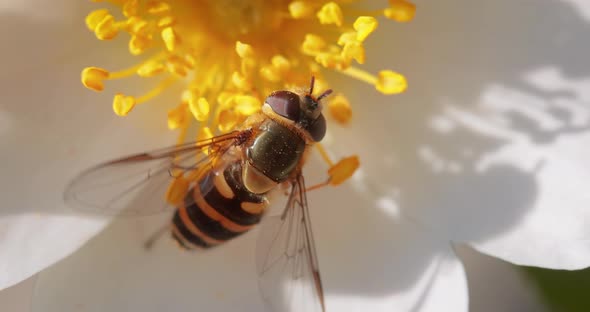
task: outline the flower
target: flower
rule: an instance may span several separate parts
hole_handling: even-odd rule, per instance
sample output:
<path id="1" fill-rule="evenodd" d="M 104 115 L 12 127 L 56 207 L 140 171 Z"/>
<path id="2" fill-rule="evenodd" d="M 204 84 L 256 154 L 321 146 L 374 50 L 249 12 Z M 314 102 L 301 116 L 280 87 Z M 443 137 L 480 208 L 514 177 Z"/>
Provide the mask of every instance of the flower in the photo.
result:
<path id="1" fill-rule="evenodd" d="M 579 39 L 587 32 L 588 18 L 567 1 L 536 1 L 534 13 L 528 3 L 494 1 L 484 5 L 468 0 L 429 3 L 414 22 L 400 29 L 386 25 L 366 41 L 367 51 L 373 51 L 394 36 L 401 49 L 383 49 L 367 59 L 388 61 L 413 83 L 408 92 L 395 98 L 378 95 L 370 88 L 357 84 L 347 98 L 356 111 L 349 128 L 331 127 L 332 137 L 343 138 L 328 145 L 333 153 L 349 153 L 352 145 L 363 161 L 362 170 L 351 184 L 310 193 L 314 230 L 329 310 L 414 311 L 466 311 L 468 298 L 464 270 L 450 243 L 466 243 L 485 253 L 516 263 L 571 270 L 589 266 L 588 199 L 584 194 L 587 174 L 588 118 L 588 41 Z M 61 193 L 69 178 L 86 166 L 119 154 L 160 146 L 170 139 L 166 124 L 157 122 L 166 108 L 136 109 L 123 120 L 100 108 L 108 97 L 80 92 L 70 78 L 80 74 L 74 57 L 49 68 L 42 57 L 56 58 L 60 51 L 32 49 L 47 37 L 65 44 L 48 46 L 57 49 L 69 42 L 85 47 L 92 45 L 84 33 L 77 34 L 62 10 L 59 18 L 36 17 L 4 19 L 29 31 L 31 48 L 3 51 L 9 58 L 19 56 L 32 61 L 7 65 L 1 79 L 3 103 L 10 103 L 0 110 L 0 145 L 9 147 L 4 155 L 11 163 L 3 174 L 0 261 L 2 287 L 17 282 L 77 249 L 107 222 L 60 214 Z M 239 304 L 246 311 L 260 308 L 251 258 L 256 235 L 244 236 L 222 248 L 198 255 L 176 252 L 169 244 L 160 243 L 151 255 L 144 253 L 138 243 L 164 220 L 119 221 L 78 252 L 44 272 L 38 281 L 36 302 L 67 311 L 52 304 L 96 304 L 115 310 L 124 302 L 144 310 L 168 306 L 222 310 Z M 308 172 L 326 172 L 322 164 L 311 162 Z M 28 11 L 24 9 L 10 11 L 14 16 Z M 36 92 L 21 92 L 30 84 Z M 14 33 L 8 43 L 24 35 Z"/>
<path id="2" fill-rule="evenodd" d="M 112 40 L 122 32 L 129 33 L 128 46 L 129 53 L 140 58 L 135 64 L 125 69 L 113 72 L 99 67 L 86 67 L 82 72 L 82 83 L 91 90 L 100 91 L 105 90 L 105 81 L 133 77 L 159 80 L 152 89 L 140 96 L 131 96 L 120 93 L 114 94 L 113 109 L 118 116 L 125 116 L 139 104 L 149 101 L 177 82 L 182 81 L 184 90 L 178 100 L 179 104 L 168 111 L 167 117 L 169 129 L 181 129 L 179 141 L 185 142 L 187 129 L 195 120 L 199 125 L 197 138 L 206 138 L 216 131 L 226 132 L 243 122 L 248 116 L 259 110 L 264 97 L 275 90 L 306 86 L 311 74 L 316 76 L 317 90 L 329 88 L 321 69 L 333 70 L 374 85 L 377 90 L 385 95 L 405 91 L 406 83 L 404 76 L 390 70 L 382 70 L 375 76 L 354 65 L 366 63 L 364 42 L 378 26 L 377 17 L 382 16 L 402 22 L 412 19 L 415 9 L 414 5 L 404 0 L 392 0 L 386 8 L 373 11 L 360 11 L 344 1 L 319 2 L 315 1 L 166 1 L 150 1 L 128 0 L 113 2 L 122 18 L 116 18 L 111 11 L 103 8 L 92 11 L 86 18 L 86 24 L 99 40 Z M 341 94 L 327 104 L 336 121 L 346 125 L 351 118 L 350 105 Z"/>

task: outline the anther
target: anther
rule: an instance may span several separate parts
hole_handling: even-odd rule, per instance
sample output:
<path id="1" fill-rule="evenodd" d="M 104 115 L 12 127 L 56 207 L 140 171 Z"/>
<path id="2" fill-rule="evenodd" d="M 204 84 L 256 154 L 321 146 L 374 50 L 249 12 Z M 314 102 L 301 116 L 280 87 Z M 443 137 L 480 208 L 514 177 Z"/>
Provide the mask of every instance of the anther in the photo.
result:
<path id="1" fill-rule="evenodd" d="M 130 96 L 126 96 L 122 94 L 118 93 L 120 94 L 116 94 L 113 100 L 113 110 L 117 116 L 125 116 L 135 107 L 136 103 L 136 101 L 134 97 Z"/>
<path id="2" fill-rule="evenodd" d="M 319 12 L 318 10 L 317 16 L 321 24 L 334 24 L 338 26 L 342 26 L 343 20 L 343 14 L 340 7 L 334 2 L 329 2 L 322 6 Z"/>
<path id="3" fill-rule="evenodd" d="M 88 67 L 84 68 L 81 74 L 81 80 L 83 85 L 87 88 L 98 92 L 104 90 L 104 80 L 109 78 L 109 72 L 104 69 L 96 67 Z"/>
<path id="4" fill-rule="evenodd" d="M 389 70 L 385 70 L 380 72 L 379 73 L 377 82 L 375 86 L 378 91 L 384 94 L 393 94 L 400 93 L 406 90 L 407 86 L 407 82 L 404 76 L 398 73 Z"/>
<path id="5" fill-rule="evenodd" d="M 349 101 L 342 94 L 338 94 L 332 98 L 328 103 L 328 108 L 331 115 L 337 122 L 344 125 L 349 123 L 352 117 L 352 109 Z"/>
<path id="6" fill-rule="evenodd" d="M 384 15 L 388 18 L 394 20 L 398 22 L 407 22 L 412 20 L 415 16 L 416 6 L 412 3 L 408 1 L 404 0 L 390 0 L 390 8 L 384 9 Z"/>
<path id="7" fill-rule="evenodd" d="M 328 170 L 328 173 L 330 177 L 329 183 L 332 185 L 338 185 L 344 182 L 351 177 L 358 168 L 360 164 L 358 157 L 355 155 L 342 159 Z"/>
<path id="8" fill-rule="evenodd" d="M 177 206 L 182 203 L 187 192 L 189 187 L 190 182 L 181 175 L 176 177 L 169 186 L 166 193 L 166 200 L 169 204 Z"/>
<path id="9" fill-rule="evenodd" d="M 359 16 L 353 24 L 353 28 L 357 31 L 356 38 L 357 40 L 362 42 L 377 28 L 378 24 L 377 19 L 371 16 Z"/>

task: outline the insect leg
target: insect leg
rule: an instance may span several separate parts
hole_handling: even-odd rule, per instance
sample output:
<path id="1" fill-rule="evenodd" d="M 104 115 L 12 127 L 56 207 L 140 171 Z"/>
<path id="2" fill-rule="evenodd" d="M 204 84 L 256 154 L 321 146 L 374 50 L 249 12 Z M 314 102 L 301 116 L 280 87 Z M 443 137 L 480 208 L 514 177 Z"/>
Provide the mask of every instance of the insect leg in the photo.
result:
<path id="1" fill-rule="evenodd" d="M 170 230 L 170 223 L 168 222 L 158 229 L 145 241 L 144 246 L 145 250 L 150 250 L 154 245 L 157 240 L 162 237 L 163 234 Z"/>

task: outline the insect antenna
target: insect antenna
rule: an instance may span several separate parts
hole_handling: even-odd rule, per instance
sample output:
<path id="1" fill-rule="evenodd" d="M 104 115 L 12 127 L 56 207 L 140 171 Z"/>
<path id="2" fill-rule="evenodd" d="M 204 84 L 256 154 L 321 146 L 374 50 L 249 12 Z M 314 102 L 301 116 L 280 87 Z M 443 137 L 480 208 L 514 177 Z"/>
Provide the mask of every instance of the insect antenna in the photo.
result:
<path id="1" fill-rule="evenodd" d="M 315 76 L 312 75 L 311 78 L 309 93 L 311 95 L 313 93 L 315 81 Z"/>
<path id="2" fill-rule="evenodd" d="M 326 90 L 321 94 L 317 97 L 317 101 L 319 101 L 324 98 L 331 94 L 333 91 L 332 89 L 328 89 Z"/>

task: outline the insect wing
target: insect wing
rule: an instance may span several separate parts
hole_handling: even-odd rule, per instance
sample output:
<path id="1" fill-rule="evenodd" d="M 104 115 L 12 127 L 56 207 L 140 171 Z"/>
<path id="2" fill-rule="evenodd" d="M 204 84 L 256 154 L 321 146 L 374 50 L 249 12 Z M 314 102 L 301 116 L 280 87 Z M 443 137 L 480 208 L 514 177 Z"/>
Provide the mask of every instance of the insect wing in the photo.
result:
<path id="1" fill-rule="evenodd" d="M 83 172 L 73 180 L 66 189 L 64 196 L 66 203 L 75 208 L 86 211 L 109 215 L 119 215 L 126 216 L 154 214 L 165 210 L 174 206 L 166 201 L 166 193 L 171 183 L 179 177 L 195 177 L 211 169 L 216 160 L 225 155 L 238 140 L 241 132 L 235 131 L 209 139 L 133 155 L 104 163 Z M 204 151 L 208 149 L 209 153 L 205 155 Z"/>
<path id="2" fill-rule="evenodd" d="M 263 298 L 272 311 L 294 311 L 325 312 L 323 292 L 308 209 L 303 176 L 299 175 L 292 187 L 286 207 L 282 214 L 277 216 L 267 216 L 263 221 L 258 240 L 256 261 L 259 279 L 259 285 Z"/>

